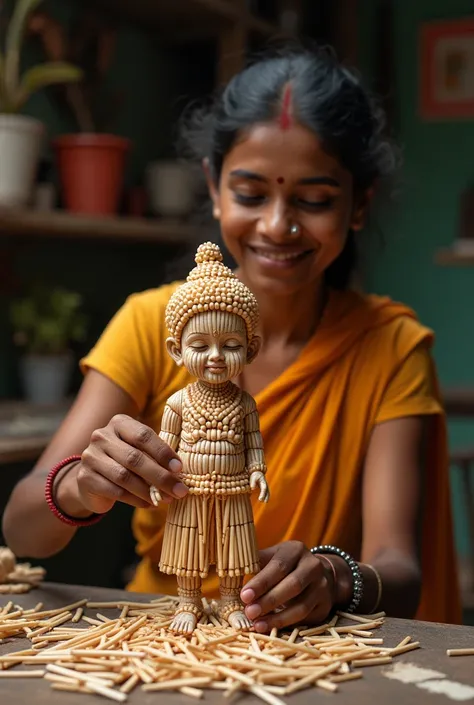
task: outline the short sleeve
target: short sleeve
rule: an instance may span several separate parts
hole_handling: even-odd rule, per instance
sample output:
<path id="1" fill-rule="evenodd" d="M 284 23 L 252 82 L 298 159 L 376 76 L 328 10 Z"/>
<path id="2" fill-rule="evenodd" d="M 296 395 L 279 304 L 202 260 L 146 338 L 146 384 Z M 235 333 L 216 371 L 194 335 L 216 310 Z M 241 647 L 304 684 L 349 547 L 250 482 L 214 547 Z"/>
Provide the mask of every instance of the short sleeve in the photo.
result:
<path id="1" fill-rule="evenodd" d="M 131 295 L 113 317 L 92 349 L 80 362 L 81 371 L 86 374 L 89 369 L 94 369 L 105 375 L 128 393 L 142 412 L 150 393 L 155 376 L 156 358 L 158 345 L 160 308 L 156 289 L 152 291 Z"/>
<path id="2" fill-rule="evenodd" d="M 423 415 L 429 415 L 443 413 L 443 409 L 438 397 L 436 373 L 433 360 L 430 353 L 428 342 L 421 342 L 412 350 L 389 381 L 382 398 L 375 422 L 379 423 L 404 416 Z"/>

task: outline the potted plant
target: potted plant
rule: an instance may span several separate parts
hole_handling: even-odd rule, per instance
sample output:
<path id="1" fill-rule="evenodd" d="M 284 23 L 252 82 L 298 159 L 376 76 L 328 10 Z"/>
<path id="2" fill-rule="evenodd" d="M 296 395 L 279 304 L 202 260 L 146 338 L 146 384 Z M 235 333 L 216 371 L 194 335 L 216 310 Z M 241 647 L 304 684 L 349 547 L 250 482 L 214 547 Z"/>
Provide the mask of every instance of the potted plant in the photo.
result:
<path id="1" fill-rule="evenodd" d="M 83 79 L 79 84 L 58 89 L 59 106 L 73 118 L 77 132 L 62 135 L 54 140 L 63 199 L 66 208 L 71 211 L 90 214 L 114 214 L 117 210 L 123 186 L 126 159 L 130 146 L 130 140 L 113 133 L 111 129 L 123 97 L 110 94 L 106 86 L 106 77 L 115 53 L 117 30 L 111 23 L 111 18 L 93 7 L 83 8 L 69 32 L 52 16 L 44 12 L 36 12 L 30 23 L 30 30 L 39 37 L 50 60 L 68 60 L 81 67 Z"/>
<path id="2" fill-rule="evenodd" d="M 24 206 L 30 197 L 40 154 L 44 128 L 41 122 L 20 112 L 31 94 L 49 85 L 77 81 L 81 78 L 81 71 L 69 63 L 62 61 L 49 62 L 31 67 L 22 73 L 20 69 L 21 52 L 29 15 L 42 0 L 15 0 L 14 8 L 6 29 L 3 44 L 3 50 L 0 54 L 0 205 L 11 206 Z"/>
<path id="3" fill-rule="evenodd" d="M 29 401 L 39 404 L 52 404 L 60 402 L 66 396 L 73 366 L 74 358 L 71 348 L 71 342 L 85 340 L 87 321 L 82 311 L 82 297 L 76 292 L 69 291 L 60 287 L 50 289 L 39 286 L 34 287 L 30 295 L 14 300 L 10 307 L 10 318 L 14 333 L 14 342 L 25 350 L 20 359 L 20 377 L 25 396 Z"/>

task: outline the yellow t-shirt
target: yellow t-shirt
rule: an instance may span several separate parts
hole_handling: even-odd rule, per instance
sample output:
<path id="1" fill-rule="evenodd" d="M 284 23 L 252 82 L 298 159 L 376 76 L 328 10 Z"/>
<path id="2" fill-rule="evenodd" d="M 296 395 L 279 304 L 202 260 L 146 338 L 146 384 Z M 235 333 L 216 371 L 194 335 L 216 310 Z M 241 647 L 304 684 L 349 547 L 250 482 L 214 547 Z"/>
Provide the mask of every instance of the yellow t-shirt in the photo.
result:
<path id="1" fill-rule="evenodd" d="M 309 546 L 327 542 L 340 546 L 356 557 L 360 556 L 362 525 L 361 474 L 371 432 L 376 423 L 404 416 L 429 414 L 437 417 L 436 430 L 430 446 L 429 478 L 424 505 L 423 586 L 419 618 L 456 622 L 460 617 L 452 530 L 444 414 L 439 399 L 436 376 L 430 352 L 434 335 L 419 323 L 411 310 L 386 298 L 333 291 L 330 296 L 323 321 L 294 364 L 256 396 L 265 451 L 271 495 L 269 505 L 261 505 L 254 494 L 252 500 L 257 538 L 260 548 L 291 539 L 299 539 Z M 80 362 L 84 372 L 91 367 L 113 380 L 137 402 L 142 421 L 158 432 L 164 405 L 168 397 L 193 380 L 184 368 L 176 366 L 165 350 L 167 334 L 163 313 L 170 296 L 179 283 L 132 295 L 114 317 L 91 352 Z M 166 576 L 157 571 L 167 507 L 156 510 L 135 510 L 133 528 L 141 561 L 129 588 L 136 591 L 173 593 L 177 590 L 174 576 Z M 208 595 L 217 594 L 217 579 L 210 575 L 202 586 Z"/>

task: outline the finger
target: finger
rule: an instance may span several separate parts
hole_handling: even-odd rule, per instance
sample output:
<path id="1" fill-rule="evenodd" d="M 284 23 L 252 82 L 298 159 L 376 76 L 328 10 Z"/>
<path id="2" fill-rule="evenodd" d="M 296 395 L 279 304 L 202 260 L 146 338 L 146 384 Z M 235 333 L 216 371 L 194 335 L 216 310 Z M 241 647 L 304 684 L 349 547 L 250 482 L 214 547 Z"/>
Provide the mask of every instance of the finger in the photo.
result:
<path id="1" fill-rule="evenodd" d="M 281 611 L 273 614 L 268 614 L 264 618 L 256 620 L 253 625 L 256 631 L 262 633 L 266 633 L 275 628 L 279 629 L 307 621 L 308 616 L 311 615 L 311 622 L 323 621 L 329 612 L 330 605 L 326 613 L 323 600 L 319 603 L 314 591 L 314 587 L 310 584 L 306 589 L 298 598 L 294 600 Z"/>
<path id="2" fill-rule="evenodd" d="M 308 566 L 305 567 L 303 560 L 293 572 L 288 575 L 273 588 L 266 593 L 258 600 L 245 608 L 245 613 L 249 619 L 254 620 L 259 617 L 264 616 L 281 606 L 286 604 L 303 593 L 309 584 L 312 584 L 314 590 L 314 571 L 310 570 Z"/>
<path id="3" fill-rule="evenodd" d="M 257 484 L 257 478 L 255 473 L 253 473 L 250 477 L 250 482 L 249 482 L 251 490 L 253 490 L 256 488 Z"/>
<path id="4" fill-rule="evenodd" d="M 259 559 L 260 569 L 263 569 L 268 563 L 278 550 L 280 546 L 277 543 L 277 545 L 263 549 L 259 550 Z"/>
<path id="5" fill-rule="evenodd" d="M 172 472 L 179 473 L 182 471 L 182 463 L 178 455 L 165 443 L 160 438 L 151 428 L 132 418 L 124 415 L 118 415 L 112 418 L 112 424 L 115 432 L 118 437 L 135 448 L 140 449 L 158 463 L 162 467 Z"/>
<path id="6" fill-rule="evenodd" d="M 78 472 L 78 478 L 77 478 L 79 494 L 86 509 L 92 512 L 101 514 L 110 510 L 117 501 L 125 503 L 138 508 L 148 508 L 150 503 L 120 487 L 101 475 L 85 468 L 81 467 Z"/>
<path id="7" fill-rule="evenodd" d="M 82 467 L 90 471 L 96 475 L 102 476 L 113 484 L 146 502 L 150 505 L 151 501 L 149 494 L 149 485 L 140 477 L 126 468 L 117 458 L 120 454 L 114 453 L 115 457 L 112 457 L 101 449 L 97 449 L 90 445 L 82 454 L 81 463 Z"/>
<path id="8" fill-rule="evenodd" d="M 301 550 L 297 550 L 301 544 L 298 542 L 287 542 L 278 546 L 274 554 L 260 572 L 253 576 L 242 591 L 241 596 L 244 603 L 248 604 L 257 600 L 276 585 L 294 570 L 301 556 Z"/>
<path id="9" fill-rule="evenodd" d="M 141 482 L 146 481 L 147 486 L 144 491 L 145 495 L 139 494 L 144 498 L 149 498 L 149 486 L 154 485 L 162 495 L 166 494 L 180 499 L 187 494 L 188 490 L 184 484 L 180 482 L 174 474 L 160 465 L 146 453 L 138 448 L 131 445 L 117 437 L 110 436 L 107 434 L 101 437 L 100 448 L 117 463 L 117 472 L 119 467 L 125 468 L 128 472 L 123 479 L 127 482 L 127 490 L 132 481 L 131 476 L 139 478 Z M 97 432 L 92 435 L 94 440 Z"/>
<path id="10" fill-rule="evenodd" d="M 259 501 L 264 502 L 266 502 L 268 498 L 267 485 L 265 481 L 263 480 L 260 484 L 260 488 Z"/>

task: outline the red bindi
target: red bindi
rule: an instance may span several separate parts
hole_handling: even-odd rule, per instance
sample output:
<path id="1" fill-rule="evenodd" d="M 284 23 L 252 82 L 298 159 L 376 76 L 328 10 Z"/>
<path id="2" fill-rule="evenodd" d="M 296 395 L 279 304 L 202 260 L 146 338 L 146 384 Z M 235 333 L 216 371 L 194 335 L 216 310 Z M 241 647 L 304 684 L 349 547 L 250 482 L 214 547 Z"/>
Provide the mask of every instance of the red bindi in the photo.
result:
<path id="1" fill-rule="evenodd" d="M 283 95 L 282 104 L 282 111 L 280 117 L 280 125 L 282 129 L 289 129 L 291 126 L 291 111 L 292 91 L 291 84 L 287 84 Z"/>
<path id="2" fill-rule="evenodd" d="M 277 179 L 277 183 L 280 184 L 284 184 L 285 181 L 283 177 L 278 177 Z"/>

